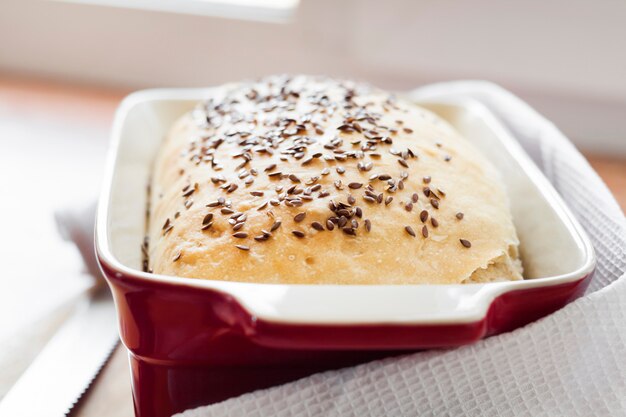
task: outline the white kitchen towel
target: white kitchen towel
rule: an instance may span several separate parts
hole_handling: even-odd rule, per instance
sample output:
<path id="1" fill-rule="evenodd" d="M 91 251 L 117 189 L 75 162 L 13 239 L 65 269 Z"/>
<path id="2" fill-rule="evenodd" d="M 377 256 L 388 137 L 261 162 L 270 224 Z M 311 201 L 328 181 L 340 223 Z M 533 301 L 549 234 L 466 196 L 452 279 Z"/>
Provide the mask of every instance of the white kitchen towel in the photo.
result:
<path id="1" fill-rule="evenodd" d="M 519 99 L 496 85 L 480 81 L 463 81 L 431 85 L 413 92 L 415 98 L 438 99 L 449 97 L 469 97 L 479 100 L 494 112 L 528 152 L 562 196 L 591 237 L 598 256 L 597 272 L 586 295 L 551 315 L 515 331 L 492 337 L 475 344 L 455 349 L 433 350 L 377 361 L 354 367 L 318 374 L 284 385 L 254 392 L 216 404 L 186 411 L 177 417 L 242 416 L 497 416 L 626 416 L 626 220 L 618 205 L 602 181 L 585 160 L 556 127 Z"/>

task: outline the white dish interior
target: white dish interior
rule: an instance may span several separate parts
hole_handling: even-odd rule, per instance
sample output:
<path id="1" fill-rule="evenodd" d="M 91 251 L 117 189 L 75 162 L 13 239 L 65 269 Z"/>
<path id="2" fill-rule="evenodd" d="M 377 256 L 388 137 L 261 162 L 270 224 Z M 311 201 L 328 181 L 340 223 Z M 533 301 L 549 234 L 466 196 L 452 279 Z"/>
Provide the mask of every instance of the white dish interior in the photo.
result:
<path id="1" fill-rule="evenodd" d="M 523 281 L 464 285 L 384 285 L 368 286 L 255 284 L 170 277 L 142 272 L 140 246 L 145 233 L 146 187 L 155 155 L 164 136 L 176 119 L 210 94 L 211 89 L 162 89 L 141 91 L 126 98 L 118 110 L 112 131 L 112 141 L 103 191 L 99 206 L 96 230 L 98 252 L 105 261 L 122 272 L 144 279 L 218 290 L 231 294 L 252 314 L 265 320 L 298 323 L 456 323 L 478 321 L 484 317 L 492 300 L 502 293 L 518 289 L 553 285 L 578 280 L 592 271 L 596 260 L 589 239 L 550 184 L 518 144 L 483 105 L 471 100 L 418 103 L 440 115 L 477 146 L 501 172 L 509 195 L 514 222 L 521 242 L 521 254 L 527 279 Z"/>

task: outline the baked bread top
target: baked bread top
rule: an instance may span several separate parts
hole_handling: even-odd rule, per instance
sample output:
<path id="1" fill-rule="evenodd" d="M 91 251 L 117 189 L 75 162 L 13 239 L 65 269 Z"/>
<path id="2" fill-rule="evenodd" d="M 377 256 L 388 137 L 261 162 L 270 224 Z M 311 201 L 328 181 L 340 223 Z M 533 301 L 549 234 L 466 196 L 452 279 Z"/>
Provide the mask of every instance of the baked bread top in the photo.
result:
<path id="1" fill-rule="evenodd" d="M 415 104 L 371 87 L 350 82 L 302 76 L 273 76 L 257 82 L 226 85 L 175 123 L 158 153 L 151 182 L 148 268 L 155 273 L 185 277 L 266 283 L 341 284 L 444 284 L 522 279 L 517 239 L 504 187 L 495 168 L 471 144 L 442 119 Z"/>

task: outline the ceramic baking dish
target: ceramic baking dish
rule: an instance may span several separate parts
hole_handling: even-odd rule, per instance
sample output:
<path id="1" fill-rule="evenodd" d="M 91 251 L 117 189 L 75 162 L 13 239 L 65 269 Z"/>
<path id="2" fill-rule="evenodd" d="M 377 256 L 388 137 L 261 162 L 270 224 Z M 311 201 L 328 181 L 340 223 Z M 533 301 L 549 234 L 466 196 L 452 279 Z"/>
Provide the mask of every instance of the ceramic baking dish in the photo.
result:
<path id="1" fill-rule="evenodd" d="M 117 113 L 113 127 L 111 148 L 96 224 L 96 253 L 113 293 L 118 311 L 121 339 L 129 351 L 136 416 L 159 417 L 231 397 L 247 391 L 288 381 L 317 371 L 344 366 L 401 351 L 461 345 L 526 324 L 556 310 L 585 292 L 596 261 L 589 239 L 545 177 L 489 111 L 478 102 L 466 100 L 419 103 L 449 121 L 493 162 L 502 174 L 510 198 L 514 221 L 520 238 L 526 281 L 460 285 L 356 286 L 255 284 L 169 277 L 142 272 L 140 247 L 145 233 L 146 189 L 153 159 L 164 136 L 174 120 L 212 93 L 210 89 L 162 89 L 136 92 L 124 100 Z"/>

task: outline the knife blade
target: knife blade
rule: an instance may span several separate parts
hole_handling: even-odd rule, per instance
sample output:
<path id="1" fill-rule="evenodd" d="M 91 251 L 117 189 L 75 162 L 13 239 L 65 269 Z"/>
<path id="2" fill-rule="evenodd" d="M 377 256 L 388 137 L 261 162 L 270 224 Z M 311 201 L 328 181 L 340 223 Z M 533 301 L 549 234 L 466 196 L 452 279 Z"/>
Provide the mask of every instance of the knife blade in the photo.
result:
<path id="1" fill-rule="evenodd" d="M 0 403 L 0 417 L 37 417 L 44 416 L 57 417 L 66 416 L 88 387 L 108 359 L 119 340 L 114 304 L 108 288 L 104 285 L 101 289 L 82 303 L 75 312 L 60 328 L 29 367 L 9 391 Z"/>

